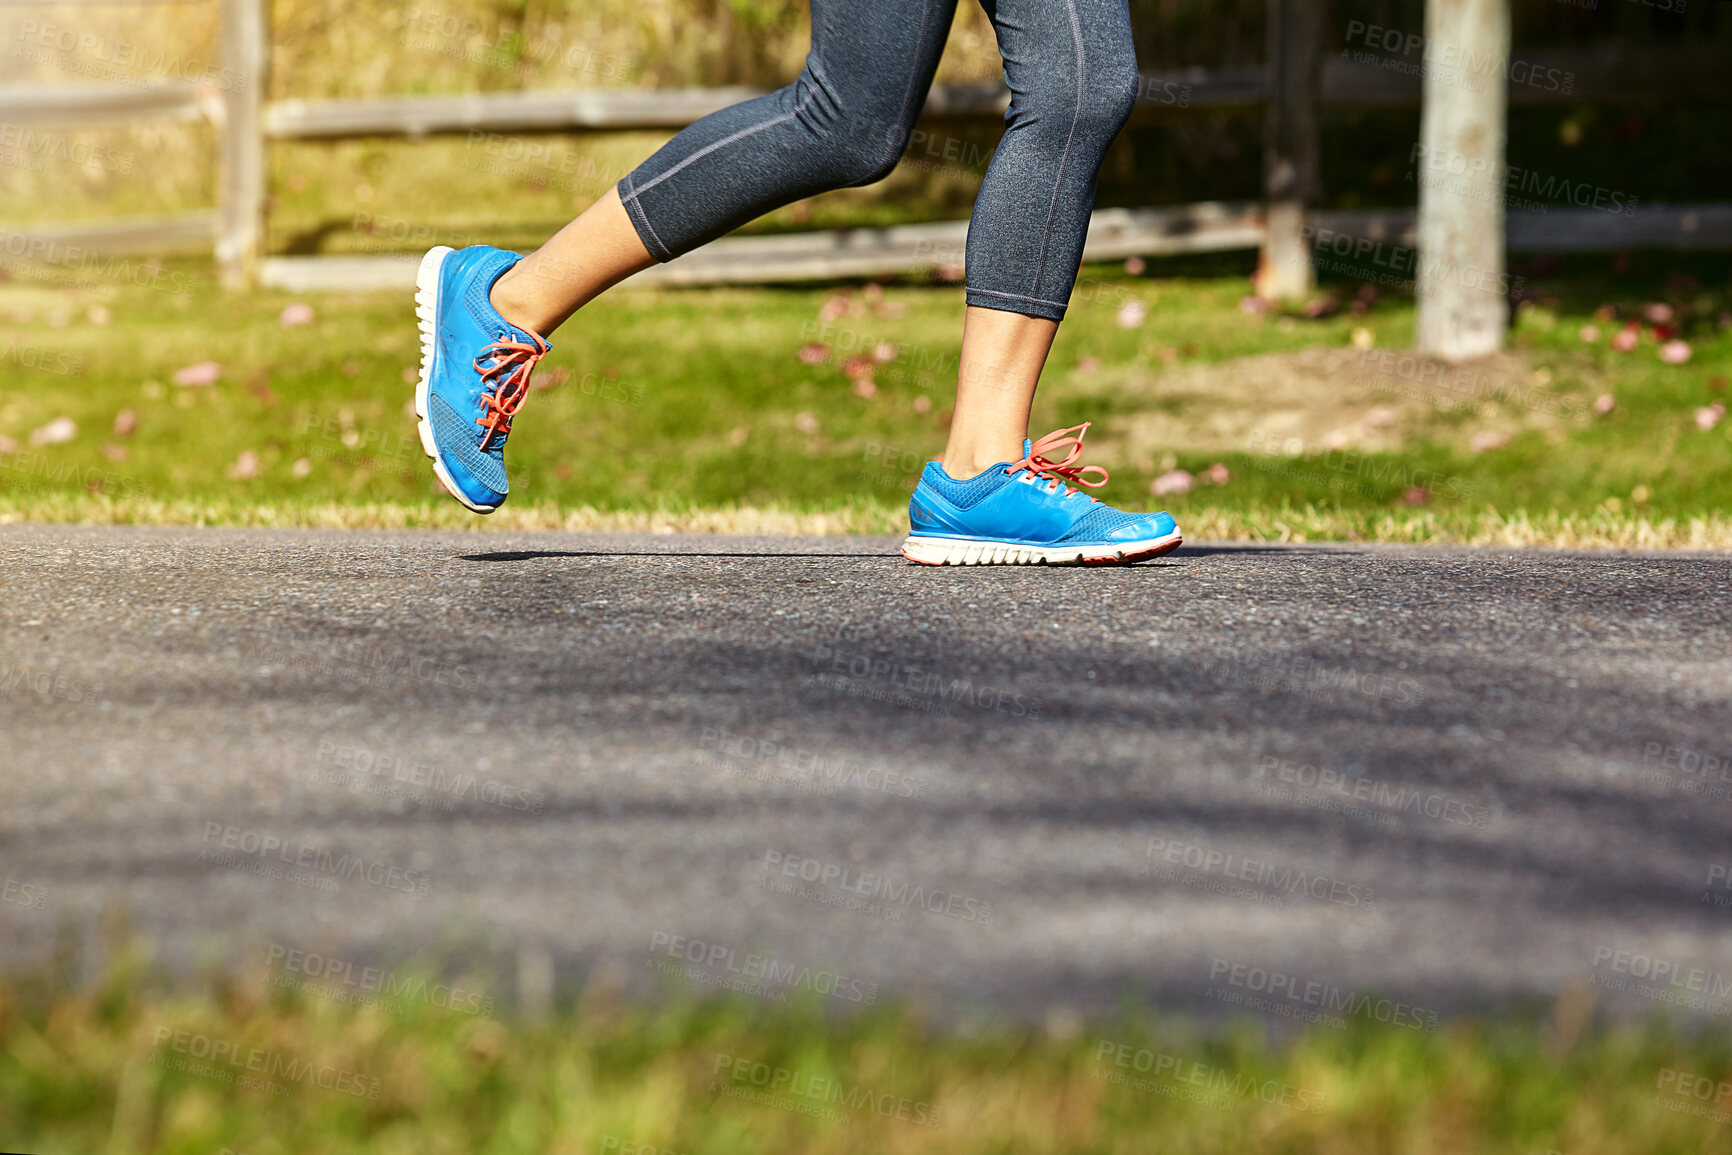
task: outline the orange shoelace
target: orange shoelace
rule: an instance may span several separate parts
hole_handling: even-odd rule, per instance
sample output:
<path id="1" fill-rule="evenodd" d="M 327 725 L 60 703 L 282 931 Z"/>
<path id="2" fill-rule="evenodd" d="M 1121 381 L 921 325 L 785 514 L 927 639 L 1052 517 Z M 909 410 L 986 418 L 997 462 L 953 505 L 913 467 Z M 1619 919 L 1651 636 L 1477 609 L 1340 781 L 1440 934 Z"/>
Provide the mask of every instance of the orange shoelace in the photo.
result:
<path id="1" fill-rule="evenodd" d="M 1084 436 L 1092 423 L 1086 422 L 1077 426 L 1056 430 L 1033 442 L 1027 456 L 1007 468 L 1006 472 L 1013 475 L 1025 469 L 1039 476 L 1051 478 L 1053 483 L 1047 487 L 1051 491 L 1063 482 L 1094 488 L 1102 487 L 1109 478 L 1108 471 L 1097 465 L 1081 466 L 1073 464 L 1080 455 Z M 1069 453 L 1061 460 L 1054 460 L 1052 455 L 1069 445 Z M 1099 480 L 1089 480 L 1082 475 L 1092 470 L 1100 474 Z M 1078 491 L 1065 485 L 1065 497 L 1073 496 Z"/>
<path id="2" fill-rule="evenodd" d="M 503 338 L 483 350 L 473 361 L 473 367 L 485 383 L 491 383 L 495 388 L 480 397 L 484 413 L 474 421 L 486 430 L 478 448 L 485 450 L 496 434 L 503 438 L 510 433 L 512 419 L 528 393 L 530 376 L 537 362 L 548 353 L 550 346 L 534 333 L 529 333 L 534 345 Z"/>

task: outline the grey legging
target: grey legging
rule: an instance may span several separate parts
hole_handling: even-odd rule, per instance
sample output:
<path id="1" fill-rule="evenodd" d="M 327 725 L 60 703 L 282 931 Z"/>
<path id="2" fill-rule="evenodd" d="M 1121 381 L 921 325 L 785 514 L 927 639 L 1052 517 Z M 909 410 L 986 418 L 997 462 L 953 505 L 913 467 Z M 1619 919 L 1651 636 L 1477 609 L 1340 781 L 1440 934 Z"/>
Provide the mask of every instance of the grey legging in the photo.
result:
<path id="1" fill-rule="evenodd" d="M 901 156 L 934 75 L 957 0 L 812 0 L 812 43 L 803 72 L 786 88 L 709 115 L 688 127 L 618 183 L 619 194 L 650 254 L 665 262 L 782 205 L 834 188 L 868 184 L 886 177 Z M 1004 135 L 982 182 L 967 234 L 966 279 L 968 304 L 1061 320 L 1079 266 L 1100 163 L 1137 99 L 1138 77 L 1126 0 L 980 0 L 995 29 L 1012 98 Z"/>

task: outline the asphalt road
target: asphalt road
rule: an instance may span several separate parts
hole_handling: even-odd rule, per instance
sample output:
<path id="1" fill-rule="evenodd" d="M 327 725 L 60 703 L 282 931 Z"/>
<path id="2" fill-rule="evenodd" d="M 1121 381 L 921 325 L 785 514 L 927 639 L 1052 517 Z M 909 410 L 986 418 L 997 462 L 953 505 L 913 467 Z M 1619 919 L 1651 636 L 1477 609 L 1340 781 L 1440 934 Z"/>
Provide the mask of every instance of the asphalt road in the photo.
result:
<path id="1" fill-rule="evenodd" d="M 427 961 L 532 1010 L 588 981 L 653 991 L 810 986 L 851 1004 L 900 994 L 952 1014 L 1072 1015 L 1139 999 L 1208 1016 L 1256 1014 L 1279 1026 L 1320 1014 L 1409 1025 L 1588 988 L 1604 1006 L 1732 1014 L 1732 576 L 1726 556 L 1324 546 L 1199 546 L 1129 569 L 929 569 L 903 563 L 890 540 L 0 527 L 0 966 L 17 969 L 74 948 L 87 972 L 102 966 L 106 926 L 123 919 L 178 968 L 223 961 L 247 975 L 351 984 L 361 965 Z"/>

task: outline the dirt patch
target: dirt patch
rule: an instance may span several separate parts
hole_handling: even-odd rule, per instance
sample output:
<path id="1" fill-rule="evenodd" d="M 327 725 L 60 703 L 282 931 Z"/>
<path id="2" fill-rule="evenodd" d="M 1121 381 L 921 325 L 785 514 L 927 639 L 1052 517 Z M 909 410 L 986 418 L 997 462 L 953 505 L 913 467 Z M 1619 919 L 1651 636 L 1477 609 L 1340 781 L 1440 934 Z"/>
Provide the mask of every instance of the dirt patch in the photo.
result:
<path id="1" fill-rule="evenodd" d="M 1101 397 L 1117 415 L 1101 423 L 1089 445 L 1103 457 L 1132 463 L 1175 450 L 1297 454 L 1347 447 L 1370 452 L 1398 450 L 1411 439 L 1443 441 L 1468 452 L 1531 429 L 1560 432 L 1586 414 L 1589 400 L 1579 390 L 1559 391 L 1547 370 L 1534 370 L 1523 353 L 1506 352 L 1463 366 L 1448 366 L 1404 351 L 1347 348 L 1268 354 L 1152 372 L 1139 368 L 1094 373 L 1100 384 L 1079 382 L 1085 395 Z"/>

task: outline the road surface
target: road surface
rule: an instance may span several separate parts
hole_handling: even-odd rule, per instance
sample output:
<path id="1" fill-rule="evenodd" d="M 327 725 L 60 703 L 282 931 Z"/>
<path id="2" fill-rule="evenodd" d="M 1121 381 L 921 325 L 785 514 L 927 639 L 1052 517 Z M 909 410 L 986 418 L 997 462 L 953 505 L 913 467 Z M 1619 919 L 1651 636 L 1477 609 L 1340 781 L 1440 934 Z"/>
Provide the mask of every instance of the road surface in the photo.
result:
<path id="1" fill-rule="evenodd" d="M 248 976 L 355 986 L 362 966 L 425 963 L 532 1013 L 589 982 L 654 994 L 743 987 L 767 999 L 806 988 L 852 1004 L 900 996 L 951 1014 L 1092 1015 L 1132 998 L 1197 1015 L 1424 1025 L 1453 1014 L 1589 989 L 1601 1005 L 1711 1017 L 1732 1013 L 1732 576 L 1726 556 L 1342 546 L 1193 545 L 1157 562 L 1119 569 L 925 569 L 900 560 L 893 539 L 324 532 L 9 526 L 1 529 L 0 968 L 40 962 L 56 938 L 82 944 L 87 972 L 102 966 L 105 918 L 123 916 L 171 967 L 221 960 Z"/>

